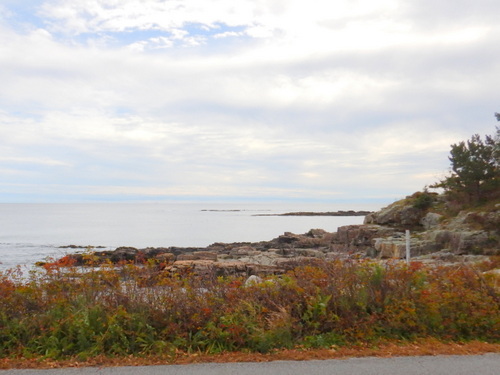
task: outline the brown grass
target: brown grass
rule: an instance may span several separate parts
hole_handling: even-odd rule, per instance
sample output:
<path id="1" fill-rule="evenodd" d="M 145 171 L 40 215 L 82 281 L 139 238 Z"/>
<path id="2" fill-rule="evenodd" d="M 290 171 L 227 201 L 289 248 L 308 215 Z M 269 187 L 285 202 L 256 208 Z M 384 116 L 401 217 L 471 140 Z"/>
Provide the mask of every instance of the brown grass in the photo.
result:
<path id="1" fill-rule="evenodd" d="M 238 352 L 229 352 L 213 355 L 201 353 L 176 353 L 174 357 L 117 357 L 113 358 L 101 356 L 92 358 L 85 361 L 67 360 L 13 358 L 0 359 L 0 369 L 39 369 L 81 367 L 107 367 L 130 366 L 167 365 L 178 365 L 200 363 L 266 362 L 282 360 L 295 361 L 339 359 L 344 359 L 356 357 L 381 357 L 414 356 L 459 355 L 478 355 L 488 353 L 500 353 L 500 343 L 488 343 L 479 341 L 463 342 L 444 342 L 431 338 L 408 342 L 397 341 L 385 342 L 375 346 L 332 347 L 328 349 L 293 349 L 277 350 L 267 354 Z"/>

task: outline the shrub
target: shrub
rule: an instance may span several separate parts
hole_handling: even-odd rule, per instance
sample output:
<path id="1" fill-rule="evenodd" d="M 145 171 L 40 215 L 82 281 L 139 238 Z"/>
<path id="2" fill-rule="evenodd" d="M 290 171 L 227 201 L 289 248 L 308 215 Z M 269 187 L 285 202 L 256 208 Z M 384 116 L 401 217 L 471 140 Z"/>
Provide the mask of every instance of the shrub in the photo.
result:
<path id="1" fill-rule="evenodd" d="M 435 200 L 435 194 L 432 194 L 427 191 L 423 191 L 425 192 L 421 192 L 414 194 L 414 198 L 413 207 L 418 209 L 425 210 L 426 210 L 431 207 Z"/>
<path id="2" fill-rule="evenodd" d="M 146 355 L 171 355 L 177 351 L 215 352 L 245 350 L 264 352 L 277 348 L 289 348 L 301 345 L 307 347 L 326 347 L 387 339 L 431 337 L 455 340 L 479 339 L 500 341 L 500 297 L 494 287 L 495 280 L 483 277 L 473 269 L 462 265 L 454 267 L 427 267 L 419 263 L 381 263 L 353 260 L 337 261 L 296 268 L 285 275 L 272 277 L 261 283 L 245 287 L 242 279 L 230 277 L 168 277 L 152 265 L 136 265 L 125 263 L 117 267 L 104 265 L 99 270 L 54 266 L 23 277 L 15 270 L 0 275 L 0 356 L 46 357 L 59 359 L 72 357 L 85 358 L 99 354 L 111 356 Z"/>

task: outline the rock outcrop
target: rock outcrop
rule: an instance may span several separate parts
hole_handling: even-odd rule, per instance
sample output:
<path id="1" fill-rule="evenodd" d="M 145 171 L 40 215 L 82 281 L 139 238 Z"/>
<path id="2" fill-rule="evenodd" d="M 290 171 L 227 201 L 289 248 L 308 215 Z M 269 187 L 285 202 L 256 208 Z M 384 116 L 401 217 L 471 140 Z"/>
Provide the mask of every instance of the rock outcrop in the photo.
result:
<path id="1" fill-rule="evenodd" d="M 430 204 L 426 209 L 415 207 L 415 202 L 422 193 L 416 193 L 377 212 L 366 216 L 364 225 L 371 225 L 375 224 L 401 230 L 412 229 L 411 247 L 413 256 L 419 256 L 437 252 L 448 252 L 455 255 L 477 254 L 492 255 L 500 255 L 500 204 L 487 205 L 483 208 L 477 208 L 460 211 L 457 215 L 443 214 L 445 202 L 444 197 L 435 195 L 431 196 L 435 205 Z M 380 236 L 374 243 L 375 254 L 382 257 L 391 256 L 398 257 L 405 246 L 401 233 L 397 235 L 391 234 L 387 236 Z"/>

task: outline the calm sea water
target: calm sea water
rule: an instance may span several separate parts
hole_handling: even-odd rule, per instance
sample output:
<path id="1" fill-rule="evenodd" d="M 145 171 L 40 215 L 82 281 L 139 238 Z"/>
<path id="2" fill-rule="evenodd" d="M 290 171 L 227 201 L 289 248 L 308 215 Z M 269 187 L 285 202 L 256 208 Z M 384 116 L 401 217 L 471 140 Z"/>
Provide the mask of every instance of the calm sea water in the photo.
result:
<path id="1" fill-rule="evenodd" d="M 364 217 L 344 217 L 254 216 L 260 214 L 275 214 L 300 211 L 375 210 L 381 207 L 365 205 L 306 204 L 288 203 L 174 203 L 85 203 L 83 204 L 0 204 L 0 270 L 22 265 L 31 268 L 35 262 L 51 257 L 59 257 L 68 253 L 82 250 L 61 249 L 60 246 L 74 245 L 83 246 L 103 246 L 107 249 L 113 249 L 120 246 L 146 247 L 191 246 L 206 246 L 215 242 L 239 242 L 272 240 L 286 231 L 303 234 L 313 227 L 335 232 L 339 226 L 362 223 Z"/>

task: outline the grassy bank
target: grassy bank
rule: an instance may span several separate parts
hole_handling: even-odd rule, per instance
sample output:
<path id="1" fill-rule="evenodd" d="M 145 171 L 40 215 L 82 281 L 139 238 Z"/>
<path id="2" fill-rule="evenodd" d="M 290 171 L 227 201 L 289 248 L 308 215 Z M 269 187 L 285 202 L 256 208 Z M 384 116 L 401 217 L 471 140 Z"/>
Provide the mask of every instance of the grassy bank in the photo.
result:
<path id="1" fill-rule="evenodd" d="M 458 342 L 476 340 L 493 343 L 500 343 L 500 294 L 495 288 L 496 278 L 482 275 L 481 270 L 494 267 L 498 259 L 475 268 L 463 265 L 440 267 L 396 262 L 383 264 L 356 260 L 327 262 L 313 267 L 299 267 L 287 274 L 247 286 L 242 279 L 213 277 L 201 279 L 185 274 L 174 278 L 165 276 L 154 264 L 109 266 L 84 271 L 67 264 L 50 266 L 23 276 L 17 269 L 0 274 L 0 354 L 2 358 L 74 359 L 81 360 L 99 356 L 111 357 L 144 356 L 174 357 L 181 353 L 220 353 L 232 351 L 267 353 L 275 349 L 344 348 L 390 341 L 432 339 Z"/>

